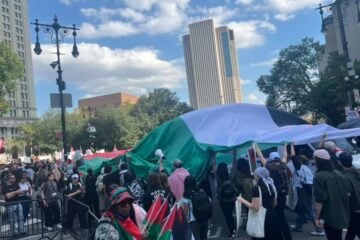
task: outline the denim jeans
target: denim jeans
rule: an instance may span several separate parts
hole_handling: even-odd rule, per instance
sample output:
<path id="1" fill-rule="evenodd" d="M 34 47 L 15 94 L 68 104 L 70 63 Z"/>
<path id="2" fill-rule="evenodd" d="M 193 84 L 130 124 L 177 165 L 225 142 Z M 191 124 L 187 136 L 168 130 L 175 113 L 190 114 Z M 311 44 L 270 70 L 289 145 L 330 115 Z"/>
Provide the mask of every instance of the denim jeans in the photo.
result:
<path id="1" fill-rule="evenodd" d="M 22 205 L 21 203 L 14 203 L 16 204 L 12 204 L 8 205 L 8 212 L 10 223 L 10 229 L 12 234 L 15 235 L 25 233 L 24 224 L 24 219 Z M 16 225 L 18 230 L 17 232 L 16 230 Z"/>
<path id="2" fill-rule="evenodd" d="M 296 221 L 296 228 L 300 230 L 302 229 L 302 227 L 306 220 L 306 218 L 310 219 L 314 226 L 317 232 L 321 232 L 322 230 L 321 229 L 316 227 L 315 222 L 315 213 L 313 207 L 313 199 L 312 194 L 308 194 L 301 188 L 297 188 L 298 200 L 296 208 L 297 213 L 298 217 Z"/>

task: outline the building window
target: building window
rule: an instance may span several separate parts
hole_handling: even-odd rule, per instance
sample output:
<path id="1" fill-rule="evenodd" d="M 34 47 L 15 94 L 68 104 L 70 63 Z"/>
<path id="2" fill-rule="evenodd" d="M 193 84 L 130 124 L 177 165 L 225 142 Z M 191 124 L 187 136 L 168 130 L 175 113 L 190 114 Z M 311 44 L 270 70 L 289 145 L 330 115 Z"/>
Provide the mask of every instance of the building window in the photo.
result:
<path id="1" fill-rule="evenodd" d="M 232 69 L 232 65 L 230 49 L 230 44 L 228 32 L 227 31 L 221 33 L 222 43 L 223 52 L 225 68 L 226 77 L 231 77 L 233 76 Z"/>
<path id="2" fill-rule="evenodd" d="M 6 7 L 2 7 L 2 11 L 5 13 L 9 14 L 9 8 Z"/>
<path id="3" fill-rule="evenodd" d="M 19 34 L 23 34 L 23 32 L 22 28 L 16 27 L 16 32 Z"/>
<path id="4" fill-rule="evenodd" d="M 2 0 L 2 3 L 7 6 L 9 5 L 9 4 L 8 0 Z"/>
<path id="5" fill-rule="evenodd" d="M 18 42 L 23 42 L 23 37 L 18 35 L 17 34 L 17 38 Z"/>
<path id="6" fill-rule="evenodd" d="M 10 32 L 4 31 L 3 30 L 3 34 L 5 38 L 8 37 L 6 38 L 11 38 L 11 36 Z"/>
<path id="7" fill-rule="evenodd" d="M 18 49 L 23 50 L 24 50 L 24 45 L 20 43 L 17 43 L 17 45 Z"/>
<path id="8" fill-rule="evenodd" d="M 24 52 L 18 51 L 18 53 L 19 57 L 25 58 L 24 57 Z"/>
<path id="9" fill-rule="evenodd" d="M 4 22 L 10 22 L 10 17 L 5 15 L 3 15 L 3 18 Z"/>

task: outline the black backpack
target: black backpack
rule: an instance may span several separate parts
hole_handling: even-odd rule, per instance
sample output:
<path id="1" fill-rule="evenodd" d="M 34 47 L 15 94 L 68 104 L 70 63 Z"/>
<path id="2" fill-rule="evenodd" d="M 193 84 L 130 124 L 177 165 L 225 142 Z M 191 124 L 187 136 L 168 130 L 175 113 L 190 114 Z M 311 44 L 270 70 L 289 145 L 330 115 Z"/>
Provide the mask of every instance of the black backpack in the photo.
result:
<path id="1" fill-rule="evenodd" d="M 212 216 L 212 203 L 210 199 L 203 189 L 198 191 L 194 191 L 191 195 L 191 199 L 193 208 L 193 212 L 194 216 L 197 221 L 205 221 L 209 220 Z"/>
<path id="2" fill-rule="evenodd" d="M 236 190 L 235 184 L 233 180 L 227 180 L 222 183 L 219 193 L 219 198 L 224 201 L 227 202 L 234 202 L 236 199 L 238 195 L 237 188 Z"/>
<path id="3" fill-rule="evenodd" d="M 284 163 L 279 163 L 281 164 L 277 166 L 271 170 L 270 171 L 270 177 L 274 180 L 274 184 L 276 188 L 278 193 L 281 194 L 287 195 L 289 192 L 289 188 L 291 177 L 291 173 L 288 168 Z"/>

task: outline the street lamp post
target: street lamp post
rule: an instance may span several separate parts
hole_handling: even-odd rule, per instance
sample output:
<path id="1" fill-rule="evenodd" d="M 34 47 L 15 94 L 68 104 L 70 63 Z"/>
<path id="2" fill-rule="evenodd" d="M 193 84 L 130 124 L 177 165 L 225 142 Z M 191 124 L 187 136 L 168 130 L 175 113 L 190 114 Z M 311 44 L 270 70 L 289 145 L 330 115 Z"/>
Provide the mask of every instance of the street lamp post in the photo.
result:
<path id="1" fill-rule="evenodd" d="M 321 32 L 325 32 L 326 28 L 323 15 L 324 13 L 323 9 L 325 8 L 329 8 L 333 9 L 335 6 L 336 10 L 337 19 L 338 21 L 342 48 L 347 63 L 346 68 L 347 66 L 347 76 L 343 80 L 347 81 L 351 78 L 355 78 L 356 80 L 359 76 L 356 75 L 354 70 L 353 67 L 353 63 L 349 56 L 348 43 L 346 37 L 344 23 L 344 19 L 342 11 L 342 5 L 341 7 L 342 1 L 340 0 L 335 0 L 335 2 L 330 4 L 325 5 L 319 4 L 319 5 L 318 9 L 321 16 L 322 22 Z M 354 0 L 354 2 L 356 6 L 358 18 L 357 21 L 359 25 L 360 23 L 360 17 L 359 0 Z M 350 90 L 347 95 L 348 95 L 349 107 L 351 111 L 353 106 L 352 101 L 352 93 Z"/>
<path id="2" fill-rule="evenodd" d="M 67 148 L 66 127 L 65 116 L 66 108 L 64 105 L 63 92 L 66 88 L 65 82 L 63 80 L 62 76 L 62 72 L 60 57 L 61 54 L 59 45 L 65 37 L 69 35 L 72 30 L 72 35 L 74 40 L 73 45 L 72 56 L 75 58 L 79 56 L 78 48 L 77 47 L 76 40 L 77 32 L 79 29 L 75 27 L 75 23 L 73 26 L 63 26 L 58 23 L 57 15 L 55 15 L 53 24 L 47 24 L 39 23 L 36 18 L 35 23 L 30 24 L 35 25 L 36 41 L 34 50 L 35 54 L 40 55 L 42 51 L 39 40 L 39 32 L 41 28 L 46 34 L 51 34 L 51 40 L 56 46 L 56 50 L 57 60 L 51 63 L 50 65 L 54 70 L 57 66 L 58 79 L 57 77 L 56 81 L 59 91 L 59 96 L 61 112 L 62 142 L 63 140 L 64 157 L 66 160 L 67 154 Z"/>

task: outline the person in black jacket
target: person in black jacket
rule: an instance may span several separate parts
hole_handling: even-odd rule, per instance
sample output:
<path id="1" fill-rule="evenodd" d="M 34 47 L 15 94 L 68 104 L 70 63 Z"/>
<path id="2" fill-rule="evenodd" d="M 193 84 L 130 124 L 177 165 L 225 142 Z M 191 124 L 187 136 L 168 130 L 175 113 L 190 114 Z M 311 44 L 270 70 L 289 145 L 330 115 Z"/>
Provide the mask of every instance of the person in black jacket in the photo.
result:
<path id="1" fill-rule="evenodd" d="M 347 181 L 350 194 L 349 205 L 350 203 L 350 220 L 345 240 L 354 240 L 356 235 L 360 238 L 360 172 L 353 167 L 352 166 L 352 162 L 353 160 L 352 155 L 344 152 L 339 155 L 339 160 L 344 169 L 343 173 Z"/>
<path id="2" fill-rule="evenodd" d="M 73 227 L 73 223 L 76 216 L 77 215 L 78 215 L 81 228 L 83 229 L 87 229 L 86 212 L 86 206 L 82 205 L 84 189 L 80 182 L 79 181 L 79 175 L 77 174 L 73 174 L 71 178 L 72 182 L 68 184 L 67 193 L 67 197 L 69 197 L 68 201 L 66 226 L 69 230 Z"/>
<path id="3" fill-rule="evenodd" d="M 85 194 L 84 199 L 85 203 L 89 206 L 90 210 L 99 218 L 100 217 L 99 204 L 99 199 L 95 184 L 97 179 L 93 174 L 93 171 L 90 167 L 87 171 L 87 175 L 88 174 L 85 179 Z M 89 214 L 89 223 L 91 218 L 91 217 Z"/>
<path id="4" fill-rule="evenodd" d="M 143 205 L 143 208 L 147 211 L 149 210 L 152 204 L 157 198 L 157 197 L 161 197 L 162 200 L 165 200 L 167 196 L 166 193 L 165 189 L 161 186 L 160 178 L 158 174 L 156 173 L 151 173 L 148 178 L 148 189 L 145 193 L 142 201 Z"/>

